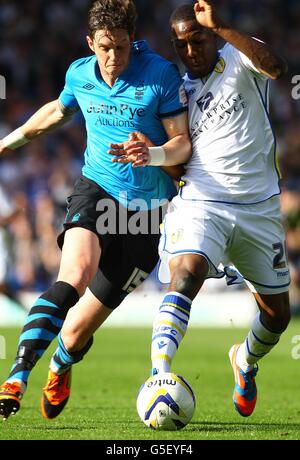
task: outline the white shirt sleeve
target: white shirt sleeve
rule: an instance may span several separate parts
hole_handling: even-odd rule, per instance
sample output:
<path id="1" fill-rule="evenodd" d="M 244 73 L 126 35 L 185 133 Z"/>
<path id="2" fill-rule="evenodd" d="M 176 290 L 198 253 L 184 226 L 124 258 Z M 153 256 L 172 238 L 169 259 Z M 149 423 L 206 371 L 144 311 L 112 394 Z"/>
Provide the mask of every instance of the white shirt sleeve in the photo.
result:
<path id="1" fill-rule="evenodd" d="M 247 69 L 253 72 L 259 76 L 264 79 L 267 79 L 268 77 L 260 72 L 254 65 L 250 59 L 244 54 L 241 51 L 237 50 L 238 56 L 239 54 L 239 59 L 243 66 Z M 257 37 L 251 37 L 254 39 L 262 43 L 265 43 L 261 40 L 256 38 Z"/>

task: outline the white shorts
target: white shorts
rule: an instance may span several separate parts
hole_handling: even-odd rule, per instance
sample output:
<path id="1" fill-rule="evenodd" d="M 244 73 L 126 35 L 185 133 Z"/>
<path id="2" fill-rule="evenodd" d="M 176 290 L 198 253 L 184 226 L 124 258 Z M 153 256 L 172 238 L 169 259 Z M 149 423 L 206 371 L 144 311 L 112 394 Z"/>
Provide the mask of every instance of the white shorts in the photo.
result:
<path id="1" fill-rule="evenodd" d="M 223 276 L 218 266 L 225 260 L 230 260 L 241 274 L 252 292 L 263 294 L 275 294 L 288 291 L 290 278 L 285 247 L 285 235 L 281 221 L 280 202 L 278 195 L 266 201 L 252 205 L 235 205 L 212 202 L 183 200 L 180 196 L 176 196 L 173 200 L 163 222 L 162 233 L 159 246 L 160 262 L 158 274 L 161 283 L 170 283 L 169 261 L 176 256 L 189 253 L 201 254 L 206 258 L 209 264 L 209 270 L 207 278 Z"/>

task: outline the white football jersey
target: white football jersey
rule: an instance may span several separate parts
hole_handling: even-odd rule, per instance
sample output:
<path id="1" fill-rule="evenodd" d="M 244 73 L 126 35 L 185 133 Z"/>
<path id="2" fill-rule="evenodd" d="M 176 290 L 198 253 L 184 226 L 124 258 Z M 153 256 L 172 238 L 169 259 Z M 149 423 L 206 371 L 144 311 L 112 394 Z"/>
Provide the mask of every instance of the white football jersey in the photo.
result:
<path id="1" fill-rule="evenodd" d="M 219 54 L 219 60 L 213 72 L 205 79 L 194 79 L 187 74 L 184 78 L 184 85 L 188 99 L 190 132 L 193 148 L 193 154 L 183 177 L 185 184 L 180 193 L 183 199 L 192 200 L 206 200 L 240 204 L 251 204 L 263 201 L 280 193 L 279 181 L 280 173 L 277 164 L 276 143 L 268 112 L 269 80 L 257 70 L 249 59 L 230 44 L 226 44 Z"/>

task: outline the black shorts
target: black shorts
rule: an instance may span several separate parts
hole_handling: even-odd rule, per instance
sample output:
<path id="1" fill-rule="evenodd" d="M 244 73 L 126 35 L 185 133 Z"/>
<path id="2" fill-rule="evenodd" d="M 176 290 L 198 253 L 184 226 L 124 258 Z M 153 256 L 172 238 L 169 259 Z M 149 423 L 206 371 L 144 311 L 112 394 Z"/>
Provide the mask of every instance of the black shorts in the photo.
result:
<path id="1" fill-rule="evenodd" d="M 151 211 L 129 211 L 123 207 L 112 197 L 93 181 L 82 176 L 75 184 L 74 192 L 67 200 L 67 213 L 64 225 L 64 229 L 57 239 L 59 247 L 62 249 L 65 233 L 69 228 L 76 227 L 86 228 L 94 233 L 99 237 L 101 246 L 101 256 L 98 271 L 89 287 L 92 293 L 107 307 L 114 309 L 123 301 L 125 297 L 143 282 L 155 267 L 158 261 L 159 226 L 166 211 L 167 205 Z M 132 222 L 136 223 L 143 222 L 142 233 L 134 234 L 128 231 Z M 105 206 L 108 202 L 115 207 L 115 212 L 111 213 L 109 221 L 105 218 L 109 215 Z"/>

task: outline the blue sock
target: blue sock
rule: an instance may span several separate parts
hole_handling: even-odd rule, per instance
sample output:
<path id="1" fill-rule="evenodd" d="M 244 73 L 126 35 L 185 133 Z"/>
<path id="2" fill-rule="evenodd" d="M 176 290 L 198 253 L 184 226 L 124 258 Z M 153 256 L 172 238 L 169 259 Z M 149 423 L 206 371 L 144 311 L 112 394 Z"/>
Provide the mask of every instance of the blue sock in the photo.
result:
<path id="1" fill-rule="evenodd" d="M 40 357 L 42 356 L 52 341 L 59 333 L 69 309 L 78 302 L 79 296 L 75 288 L 64 282 L 56 282 L 52 287 L 37 300 L 30 311 L 26 322 L 20 337 L 18 350 L 16 358 L 7 381 L 21 380 L 26 385 L 31 371 Z"/>
<path id="2" fill-rule="evenodd" d="M 58 339 L 58 347 L 52 357 L 50 365 L 50 369 L 57 374 L 63 374 L 67 370 L 74 364 L 82 360 L 84 356 L 88 351 L 92 345 L 93 341 L 93 337 L 91 337 L 83 349 L 79 351 L 75 352 L 69 352 L 65 346 L 61 337 L 61 334 L 59 334 Z"/>

